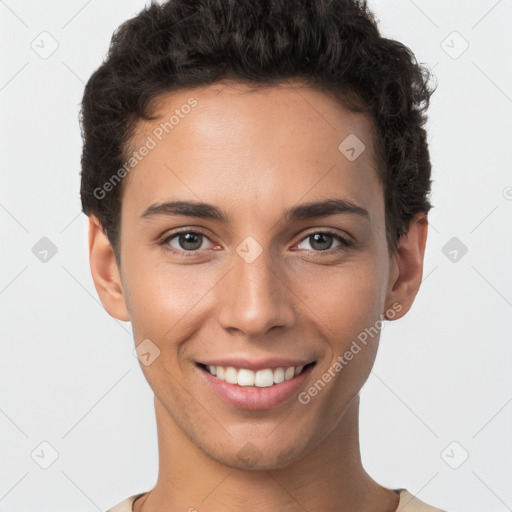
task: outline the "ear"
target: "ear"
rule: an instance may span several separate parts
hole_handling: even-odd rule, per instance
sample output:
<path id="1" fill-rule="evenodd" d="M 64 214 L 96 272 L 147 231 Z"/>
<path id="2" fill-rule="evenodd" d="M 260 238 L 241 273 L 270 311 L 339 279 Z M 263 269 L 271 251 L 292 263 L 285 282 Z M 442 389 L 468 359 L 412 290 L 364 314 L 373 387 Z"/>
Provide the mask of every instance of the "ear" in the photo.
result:
<path id="1" fill-rule="evenodd" d="M 104 233 L 100 222 L 97 217 L 91 214 L 89 217 L 89 257 L 91 272 L 95 287 L 102 303 L 107 312 L 113 317 L 123 321 L 129 321 L 130 319 L 126 305 L 119 272 L 114 251 L 107 237 Z"/>
<path id="2" fill-rule="evenodd" d="M 411 307 L 421 284 L 423 272 L 423 264 L 428 228 L 428 220 L 427 215 L 423 213 L 419 213 L 410 222 L 408 232 L 400 238 L 398 249 L 396 254 L 392 256 L 390 277 L 388 293 L 386 299 L 386 312 L 393 311 L 393 315 L 388 315 L 388 320 L 395 320 L 405 315 Z"/>

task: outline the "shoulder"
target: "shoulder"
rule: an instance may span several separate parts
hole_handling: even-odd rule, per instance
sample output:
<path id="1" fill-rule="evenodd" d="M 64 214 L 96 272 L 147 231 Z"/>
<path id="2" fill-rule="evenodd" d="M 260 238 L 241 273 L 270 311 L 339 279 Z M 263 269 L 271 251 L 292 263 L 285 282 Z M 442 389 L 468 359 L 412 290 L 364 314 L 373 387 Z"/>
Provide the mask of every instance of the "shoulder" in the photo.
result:
<path id="1" fill-rule="evenodd" d="M 413 495 L 406 489 L 399 489 L 400 493 L 400 499 L 398 507 L 396 512 L 446 512 L 446 511 L 427 504 L 418 498 Z"/>
<path id="2" fill-rule="evenodd" d="M 146 493 L 140 493 L 129 497 L 113 507 L 107 510 L 106 512 L 132 512 L 133 510 L 133 504 L 136 499 L 140 497 Z"/>

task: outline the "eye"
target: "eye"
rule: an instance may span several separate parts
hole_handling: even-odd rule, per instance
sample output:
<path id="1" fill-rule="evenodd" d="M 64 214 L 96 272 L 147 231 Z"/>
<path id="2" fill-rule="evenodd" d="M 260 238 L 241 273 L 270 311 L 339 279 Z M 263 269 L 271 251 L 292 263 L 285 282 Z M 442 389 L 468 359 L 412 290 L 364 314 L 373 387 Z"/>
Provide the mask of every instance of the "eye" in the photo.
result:
<path id="1" fill-rule="evenodd" d="M 182 256 L 187 256 L 191 253 L 197 252 L 201 250 L 206 249 L 208 244 L 205 245 L 205 241 L 209 240 L 205 234 L 199 231 L 185 230 L 173 233 L 162 240 L 161 243 L 165 248 L 175 254 Z"/>
<path id="2" fill-rule="evenodd" d="M 330 252 L 335 252 L 352 246 L 352 242 L 336 233 L 325 231 L 309 233 L 308 235 L 299 242 L 298 247 L 305 241 L 309 241 L 313 251 L 317 252 L 321 252 L 325 251 Z M 338 246 L 332 249 L 333 240 L 337 240 L 339 242 Z"/>
<path id="3" fill-rule="evenodd" d="M 165 237 L 160 243 L 165 249 L 178 256 L 189 257 L 193 256 L 197 253 L 208 248 L 208 241 L 210 241 L 206 234 L 200 231 L 188 229 L 173 233 Z M 312 232 L 302 239 L 297 246 L 300 249 L 309 250 L 315 252 L 324 252 L 332 254 L 350 247 L 354 244 L 349 240 L 334 232 L 326 231 Z M 309 241 L 311 249 L 300 247 L 305 241 Z M 338 246 L 332 247 L 334 241 L 338 241 Z"/>

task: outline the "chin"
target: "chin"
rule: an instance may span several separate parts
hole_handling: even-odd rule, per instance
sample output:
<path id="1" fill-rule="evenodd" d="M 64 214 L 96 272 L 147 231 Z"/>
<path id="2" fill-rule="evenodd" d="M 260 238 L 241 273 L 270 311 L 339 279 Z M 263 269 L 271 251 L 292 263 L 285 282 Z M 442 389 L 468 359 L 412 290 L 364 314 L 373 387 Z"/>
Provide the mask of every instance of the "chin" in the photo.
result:
<path id="1" fill-rule="evenodd" d="M 232 447 L 222 447 L 220 452 L 216 451 L 205 451 L 209 457 L 213 459 L 217 462 L 233 469 L 248 471 L 265 471 L 279 469 L 288 466 L 301 458 L 301 454 L 305 452 L 304 447 L 292 446 L 278 446 L 266 444 L 264 440 L 260 443 L 256 439 L 254 442 L 248 441 L 238 450 L 233 450 Z"/>

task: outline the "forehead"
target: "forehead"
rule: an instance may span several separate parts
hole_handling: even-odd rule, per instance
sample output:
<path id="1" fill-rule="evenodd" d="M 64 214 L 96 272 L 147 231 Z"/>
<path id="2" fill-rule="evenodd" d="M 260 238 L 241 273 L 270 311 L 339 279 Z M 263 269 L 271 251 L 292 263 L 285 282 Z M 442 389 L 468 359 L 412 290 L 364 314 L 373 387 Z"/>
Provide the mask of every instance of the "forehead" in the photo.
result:
<path id="1" fill-rule="evenodd" d="M 371 120 L 365 115 L 351 112 L 330 96 L 314 88 L 283 85 L 254 89 L 239 83 L 225 83 L 204 87 L 179 90 L 161 95 L 153 103 L 151 114 L 159 116 L 155 121 L 139 121 L 129 152 L 139 152 L 145 146 L 150 148 L 127 176 L 123 201 L 139 212 L 146 208 L 149 202 L 165 201 L 170 197 L 245 206 L 247 216 L 257 208 L 266 208 L 265 201 L 287 205 L 296 203 L 302 198 L 309 200 L 326 197 L 342 196 L 357 203 L 366 203 L 366 207 L 382 210 L 383 200 L 376 167 Z"/>

